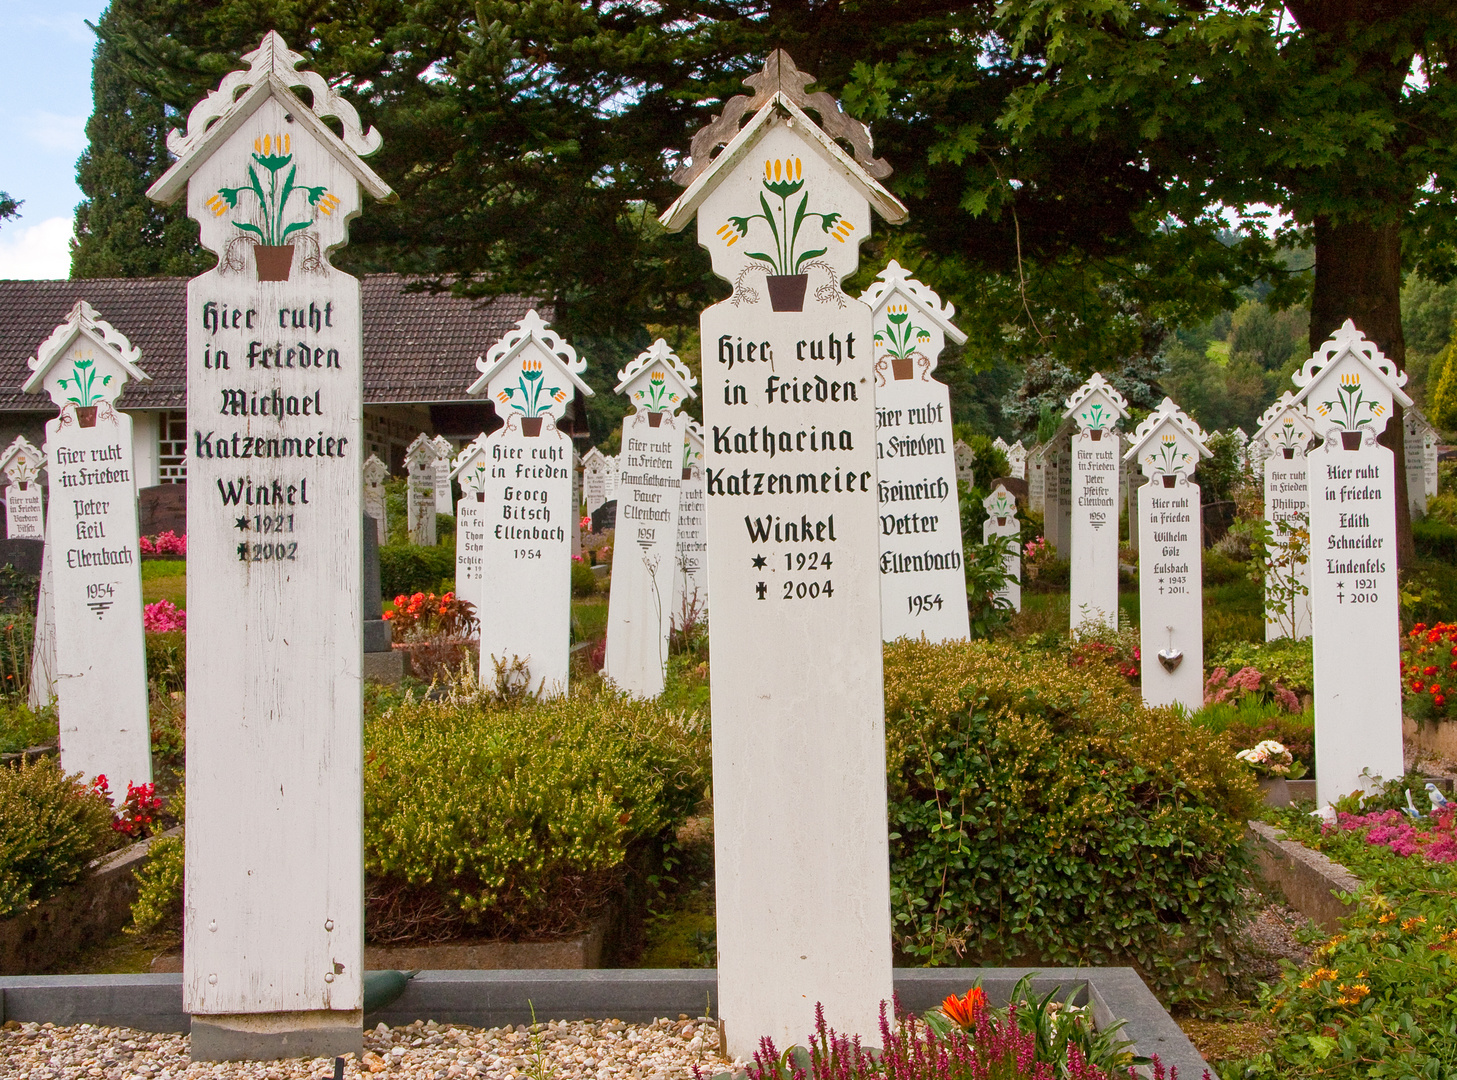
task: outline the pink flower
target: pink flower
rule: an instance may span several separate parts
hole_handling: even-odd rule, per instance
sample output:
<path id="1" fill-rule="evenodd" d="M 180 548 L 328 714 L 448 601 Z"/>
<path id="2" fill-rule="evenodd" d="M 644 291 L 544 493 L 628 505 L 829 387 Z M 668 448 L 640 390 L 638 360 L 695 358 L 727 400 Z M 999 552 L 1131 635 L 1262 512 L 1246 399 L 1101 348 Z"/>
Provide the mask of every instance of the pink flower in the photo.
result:
<path id="1" fill-rule="evenodd" d="M 170 601 L 164 599 L 144 606 L 143 613 L 144 630 L 148 632 L 167 632 L 186 629 L 186 611 L 178 608 Z"/>
<path id="2" fill-rule="evenodd" d="M 148 554 L 152 554 L 156 552 L 155 546 L 150 538 L 142 535 L 139 539 L 139 545 L 141 553 Z"/>

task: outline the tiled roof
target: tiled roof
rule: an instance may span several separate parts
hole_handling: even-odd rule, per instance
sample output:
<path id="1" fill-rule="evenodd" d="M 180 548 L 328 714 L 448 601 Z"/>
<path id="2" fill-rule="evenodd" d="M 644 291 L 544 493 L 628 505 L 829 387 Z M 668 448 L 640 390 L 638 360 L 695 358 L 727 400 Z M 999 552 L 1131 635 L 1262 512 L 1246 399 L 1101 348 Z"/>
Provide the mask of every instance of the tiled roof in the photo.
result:
<path id="1" fill-rule="evenodd" d="M 24 394 L 20 389 L 29 374 L 25 361 L 65 318 L 76 302 L 83 299 L 141 350 L 141 364 L 152 382 L 127 386 L 120 404 L 132 408 L 181 408 L 185 406 L 186 278 L 171 278 L 16 281 L 0 281 L 0 412 L 54 411 L 44 394 Z M 478 375 L 474 362 L 534 305 L 531 299 L 514 295 L 478 300 L 406 289 L 413 279 L 393 274 L 363 275 L 365 402 L 371 404 L 470 401 L 465 391 Z M 539 310 L 549 319 L 549 308 Z"/>

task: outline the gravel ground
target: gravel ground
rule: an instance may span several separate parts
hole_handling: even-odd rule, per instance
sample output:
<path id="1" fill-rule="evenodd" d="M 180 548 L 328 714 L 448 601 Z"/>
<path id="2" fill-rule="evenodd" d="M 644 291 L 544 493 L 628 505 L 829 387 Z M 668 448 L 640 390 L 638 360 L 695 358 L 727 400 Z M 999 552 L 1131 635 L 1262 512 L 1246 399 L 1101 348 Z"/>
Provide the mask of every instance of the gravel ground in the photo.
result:
<path id="1" fill-rule="evenodd" d="M 345 1058 L 346 1078 L 442 1080 L 483 1076 L 493 1080 L 579 1078 L 603 1080 L 691 1080 L 695 1064 L 707 1078 L 730 1067 L 718 1057 L 716 1025 L 682 1016 L 677 1020 L 660 1019 L 651 1024 L 578 1021 L 540 1024 L 533 1031 L 524 1026 L 485 1029 L 421 1022 L 393 1029 L 382 1025 L 365 1032 L 363 1058 Z M 0 1077 L 45 1080 L 84 1078 L 156 1080 L 184 1077 L 223 1080 L 314 1080 L 333 1076 L 333 1059 L 293 1059 L 263 1063 L 190 1063 L 187 1036 L 148 1033 L 122 1028 L 20 1024 L 10 1021 L 0 1031 Z"/>

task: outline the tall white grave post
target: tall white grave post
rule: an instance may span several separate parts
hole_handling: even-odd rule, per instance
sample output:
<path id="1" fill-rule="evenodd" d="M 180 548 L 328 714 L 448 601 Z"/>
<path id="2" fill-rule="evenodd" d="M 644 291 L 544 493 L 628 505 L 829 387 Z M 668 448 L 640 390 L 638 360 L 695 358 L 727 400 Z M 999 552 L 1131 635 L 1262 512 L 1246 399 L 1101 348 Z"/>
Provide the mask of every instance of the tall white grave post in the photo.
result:
<path id="1" fill-rule="evenodd" d="M 607 482 L 608 460 L 597 447 L 592 447 L 582 457 L 582 496 L 586 514 L 590 516 L 607 500 Z"/>
<path id="2" fill-rule="evenodd" d="M 1426 516 L 1428 498 L 1436 494 L 1437 434 L 1419 407 L 1414 405 L 1404 410 L 1405 457 L 1410 511 L 1415 516 Z"/>
<path id="3" fill-rule="evenodd" d="M 491 452 L 488 435 L 482 434 L 464 448 L 454 460 L 451 476 L 460 486 L 462 495 L 455 508 L 456 536 L 455 591 L 457 597 L 474 605 L 479 615 L 483 595 L 487 533 L 500 515 L 499 508 L 490 507 Z"/>
<path id="4" fill-rule="evenodd" d="M 405 458 L 408 479 L 407 496 L 408 529 L 410 542 L 415 545 L 433 547 L 438 541 L 436 517 L 436 467 L 438 452 L 429 436 L 421 433 L 407 447 Z"/>
<path id="5" fill-rule="evenodd" d="M 959 465 L 954 457 L 949 388 L 932 376 L 947 338 L 959 344 L 967 338 L 953 323 L 954 308 L 892 260 L 860 298 L 873 309 L 875 361 L 882 632 L 884 640 L 925 637 L 934 642 L 970 637 L 957 481 Z"/>
<path id="6" fill-rule="evenodd" d="M 1207 435 L 1167 397 L 1137 428 L 1124 460 L 1139 466 L 1149 481 L 1138 491 L 1136 512 L 1139 541 L 1141 683 L 1143 699 L 1150 706 L 1181 704 L 1193 712 L 1203 706 L 1202 529 L 1200 489 L 1191 477 L 1201 458 L 1212 456 L 1205 445 Z"/>
<path id="7" fill-rule="evenodd" d="M 48 530 L 43 550 L 42 570 L 38 587 L 36 617 L 30 664 L 28 703 L 32 709 L 41 709 L 56 700 L 55 683 L 57 664 L 53 554 Z"/>
<path id="8" fill-rule="evenodd" d="M 663 692 L 673 598 L 683 453 L 688 417 L 676 411 L 692 396 L 697 381 L 661 337 L 619 372 L 616 392 L 627 396 L 636 409 L 624 418 L 619 459 L 621 464 L 603 674 L 632 696 L 651 698 Z"/>
<path id="9" fill-rule="evenodd" d="M 1241 470 L 1244 471 L 1250 469 L 1250 459 L 1249 452 L 1250 436 L 1240 427 L 1236 427 L 1232 433 L 1237 449 L 1236 459 Z"/>
<path id="10" fill-rule="evenodd" d="M 497 668 L 507 671 L 520 662 L 526 670 L 517 674 L 533 694 L 563 696 L 568 689 L 571 586 L 571 528 L 576 525 L 578 509 L 572 505 L 571 437 L 557 427 L 576 391 L 593 394 L 580 377 L 587 363 L 531 309 L 476 365 L 481 374 L 467 392 L 487 395 L 504 425 L 475 442 L 483 447 L 489 469 L 483 482 L 485 520 L 481 596 L 477 609 L 481 625 L 480 674 L 484 686 L 495 687 Z"/>
<path id="11" fill-rule="evenodd" d="M 172 130 L 167 144 L 178 159 L 148 192 L 163 204 L 182 196 L 218 266 L 189 282 L 187 302 L 189 617 L 184 1007 L 191 1015 L 191 1053 L 195 1060 L 334 1055 L 362 1048 L 362 937 L 362 320 L 359 282 L 330 264 L 367 192 L 380 200 L 395 196 L 361 160 L 383 141 L 319 73 L 297 70 L 303 59 L 273 32 L 189 114 L 187 131 Z M 311 105 L 293 92 L 306 86 Z"/>
<path id="12" fill-rule="evenodd" d="M 688 188 L 661 220 L 674 231 L 697 217 L 699 242 L 711 252 L 714 272 L 733 284 L 732 296 L 702 313 L 709 572 L 716 608 L 712 626 L 718 983 L 729 1052 L 749 1057 L 764 1035 L 788 1045 L 812 1028 L 816 999 L 838 1029 L 876 1042 L 879 1007 L 892 993 L 879 587 L 871 309 L 839 288 L 858 263 L 858 243 L 869 234 L 871 208 L 894 224 L 907 212 L 877 181 L 890 167 L 872 157 L 869 133 L 826 93 L 806 94 L 813 76 L 797 71 L 788 55 L 777 49 L 748 83 L 755 95 L 727 101 L 722 115 L 693 138 L 690 162 L 675 177 Z M 825 128 L 808 118 L 805 106 L 818 111 Z"/>
<path id="13" fill-rule="evenodd" d="M 1399 617 L 1396 539 L 1394 452 L 1376 442 L 1391 417 L 1393 399 L 1407 407 L 1406 376 L 1347 320 L 1292 378 L 1299 389 L 1293 402 L 1306 404 L 1324 442 L 1310 454 L 1311 576 L 1318 804 L 1326 805 L 1358 789 L 1373 791 L 1373 777 L 1391 780 L 1404 772 L 1399 655 Z"/>
<path id="14" fill-rule="evenodd" d="M 382 460 L 372 453 L 362 466 L 364 514 L 375 520 L 379 546 L 387 543 L 388 533 L 387 506 L 384 485 L 389 476 L 388 468 Z"/>
<path id="15" fill-rule="evenodd" d="M 1295 403 L 1293 394 L 1288 390 L 1262 414 L 1253 445 L 1264 447 L 1265 518 L 1271 534 L 1272 552 L 1265 583 L 1265 630 L 1267 642 L 1281 637 L 1304 638 L 1311 634 L 1311 552 L 1309 544 L 1310 510 L 1307 450 L 1317 435 L 1315 425 L 1303 404 Z M 1294 536 L 1296 529 L 1305 529 L 1304 539 Z"/>
<path id="16" fill-rule="evenodd" d="M 969 488 L 975 486 L 975 454 L 971 447 L 963 441 L 955 440 L 953 451 L 953 460 L 956 480 L 960 483 L 965 483 Z"/>
<path id="17" fill-rule="evenodd" d="M 1020 439 L 1009 446 L 1007 453 L 1011 477 L 1026 480 L 1026 467 L 1027 451 Z"/>
<path id="18" fill-rule="evenodd" d="M 1119 421 L 1128 416 L 1126 399 L 1097 372 L 1067 400 L 1064 416 L 1078 425 L 1070 443 L 1071 575 L 1070 623 L 1073 631 L 1089 620 L 1116 627 L 1118 610 L 1118 480 L 1120 452 Z"/>
<path id="19" fill-rule="evenodd" d="M 45 456 L 23 436 L 17 436 L 0 457 L 0 473 L 4 474 L 8 483 L 5 494 L 7 539 L 45 539 L 42 493 L 37 481 L 45 462 Z"/>
<path id="20" fill-rule="evenodd" d="M 999 482 L 989 496 L 982 501 L 988 516 L 983 525 L 983 544 L 995 535 L 1017 538 L 1021 535 L 1015 498 Z M 1020 543 L 1014 541 L 1004 563 L 1008 577 L 1002 588 L 995 594 L 997 598 L 1006 600 L 1014 611 L 1021 612 L 1021 550 Z"/>
<path id="21" fill-rule="evenodd" d="M 619 459 L 617 455 L 604 457 L 604 502 L 614 501 L 619 497 L 617 492 L 620 476 Z"/>
<path id="22" fill-rule="evenodd" d="M 138 365 L 140 351 L 81 300 L 28 361 L 27 393 L 46 391 L 61 413 L 46 424 L 45 457 L 49 499 L 52 583 L 56 639 L 55 685 L 59 718 L 59 749 L 62 769 L 92 777 L 106 775 L 115 803 L 126 799 L 129 784 L 142 785 L 151 781 L 151 756 L 131 417 L 115 406 L 128 380 L 150 381 Z"/>
<path id="23" fill-rule="evenodd" d="M 436 513 L 450 515 L 454 513 L 455 508 L 451 480 L 455 450 L 449 440 L 442 436 L 437 436 L 430 442 L 437 455 L 434 470 L 434 500 Z"/>
<path id="24" fill-rule="evenodd" d="M 574 443 L 572 447 L 572 463 L 571 468 L 572 482 L 571 501 L 572 513 L 572 526 L 570 530 L 571 542 L 571 555 L 575 561 L 581 557 L 581 526 L 580 515 L 582 503 L 582 479 L 581 458 Z"/>
<path id="25" fill-rule="evenodd" d="M 1045 509 L 1045 468 L 1043 460 L 1046 445 L 1036 445 L 1028 452 L 1027 459 L 1028 505 L 1029 509 L 1042 514 Z"/>
<path id="26" fill-rule="evenodd" d="M 693 610 L 700 620 L 706 617 L 708 608 L 707 551 L 705 525 L 705 491 L 703 471 L 704 446 L 702 425 L 690 419 L 687 425 L 681 478 L 675 579 L 672 612 L 675 626 L 681 627 L 685 614 Z"/>

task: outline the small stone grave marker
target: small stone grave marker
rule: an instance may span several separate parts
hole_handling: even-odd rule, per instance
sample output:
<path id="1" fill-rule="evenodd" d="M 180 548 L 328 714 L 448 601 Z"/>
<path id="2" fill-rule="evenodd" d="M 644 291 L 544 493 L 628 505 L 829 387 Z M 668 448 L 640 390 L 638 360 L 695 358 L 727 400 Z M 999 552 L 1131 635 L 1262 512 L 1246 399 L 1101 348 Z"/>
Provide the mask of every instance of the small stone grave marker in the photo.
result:
<path id="1" fill-rule="evenodd" d="M 1006 451 L 1008 459 L 1011 477 L 1026 480 L 1026 465 L 1027 451 L 1021 440 L 1016 440 Z"/>
<path id="2" fill-rule="evenodd" d="M 1070 441 L 1068 505 L 1071 511 L 1072 535 L 1070 621 L 1073 630 L 1091 620 L 1116 628 L 1118 615 L 1118 544 L 1119 520 L 1117 495 L 1120 449 L 1118 422 L 1128 416 L 1126 399 L 1097 372 L 1067 400 L 1064 416 L 1078 426 Z"/>
<path id="3" fill-rule="evenodd" d="M 48 463 L 52 585 L 55 625 L 55 671 L 61 767 L 89 778 L 106 775 L 115 804 L 126 800 L 129 784 L 142 785 L 151 782 L 151 754 L 131 418 L 115 404 L 127 382 L 150 380 L 139 366 L 140 351 L 82 300 L 28 361 L 27 393 L 46 392 L 61 412 L 46 424 L 45 459 Z"/>
<path id="4" fill-rule="evenodd" d="M 0 457 L 0 468 L 8 482 L 5 494 L 7 539 L 45 539 L 42 491 L 37 479 L 45 464 L 44 455 L 23 436 L 18 436 Z"/>
<path id="5" fill-rule="evenodd" d="M 881 549 L 880 572 L 882 636 L 889 642 L 904 636 L 939 641 L 968 638 L 969 626 L 957 481 L 962 471 L 955 455 L 971 448 L 958 443 L 954 453 L 949 388 L 932 376 L 947 338 L 961 344 L 967 337 L 953 324 L 954 308 L 892 260 L 860 298 L 871 307 L 875 336 L 875 398 Z"/>
<path id="6" fill-rule="evenodd" d="M 842 113 L 831 95 L 804 91 L 814 77 L 796 70 L 786 52 L 775 50 L 748 83 L 755 95 L 730 99 L 720 116 L 693 137 L 690 162 L 674 175 L 687 189 L 661 220 L 672 231 L 697 218 L 698 238 L 733 293 L 701 315 L 709 576 L 714 597 L 712 637 L 719 1002 L 731 1054 L 751 1056 L 763 1034 L 789 1045 L 812 1027 L 817 999 L 842 1031 L 875 1041 L 880 1004 L 892 995 L 879 597 L 871 309 L 843 292 L 840 283 L 855 270 L 873 209 L 893 224 L 906 218 L 905 208 L 878 183 L 890 166 L 873 158 L 867 128 Z M 778 228 L 780 218 L 800 223 L 794 231 Z"/>
<path id="7" fill-rule="evenodd" d="M 624 418 L 621 440 L 617 517 L 603 674 L 623 690 L 636 697 L 655 698 L 663 689 L 671 624 L 681 482 L 687 418 L 677 411 L 692 396 L 697 381 L 661 337 L 619 372 L 616 392 L 627 397 L 635 409 Z"/>
<path id="8" fill-rule="evenodd" d="M 476 365 L 481 374 L 468 393 L 488 395 L 504 426 L 476 440 L 488 470 L 469 479 L 483 492 L 484 544 L 480 600 L 477 609 L 481 625 L 480 675 L 484 686 L 496 687 L 498 670 L 541 696 L 564 696 L 568 690 L 571 587 L 571 528 L 576 525 L 578 509 L 572 505 L 572 449 L 570 436 L 557 427 L 577 389 L 590 397 L 593 391 L 579 378 L 587 363 L 531 309 Z"/>
<path id="9" fill-rule="evenodd" d="M 1390 780 L 1404 773 L 1399 646 L 1400 632 L 1396 545 L 1394 453 L 1376 441 L 1390 420 L 1394 400 L 1407 407 L 1412 401 L 1402 388 L 1407 377 L 1347 320 L 1292 378 L 1298 389 L 1293 402 L 1305 404 L 1324 442 L 1310 454 L 1311 544 L 1311 612 L 1313 629 L 1317 803 L 1325 806 L 1356 790 L 1374 791 L 1377 778 Z"/>
<path id="10" fill-rule="evenodd" d="M 408 476 L 407 503 L 409 538 L 412 544 L 429 547 L 435 546 L 438 540 L 436 517 L 436 467 L 438 452 L 430 437 L 421 432 L 407 447 L 405 458 Z"/>
<path id="11" fill-rule="evenodd" d="M 983 543 L 995 535 L 1016 538 L 1020 536 L 1020 523 L 1018 519 L 1016 500 L 999 482 L 983 503 L 988 515 L 983 525 Z M 1021 592 L 1020 583 L 1021 561 L 1021 548 L 1019 542 L 1014 542 L 1005 560 L 1005 567 L 1008 577 L 1002 588 L 995 593 L 997 599 L 1005 599 L 1014 611 L 1021 612 Z"/>
<path id="12" fill-rule="evenodd" d="M 1194 712 L 1203 706 L 1203 622 L 1201 493 L 1191 476 L 1200 459 L 1210 457 L 1204 432 L 1166 396 L 1156 410 L 1138 425 L 1124 460 L 1138 465 L 1149 482 L 1138 490 L 1137 514 L 1139 541 L 1141 686 L 1144 702 L 1151 706 L 1179 704 Z"/>
<path id="13" fill-rule="evenodd" d="M 1317 431 L 1304 405 L 1295 402 L 1293 394 L 1288 390 L 1262 414 L 1254 443 L 1264 447 L 1265 519 L 1271 532 L 1271 550 L 1265 584 L 1265 628 L 1267 641 L 1282 637 L 1307 638 L 1311 631 L 1310 511 L 1307 451 Z"/>

